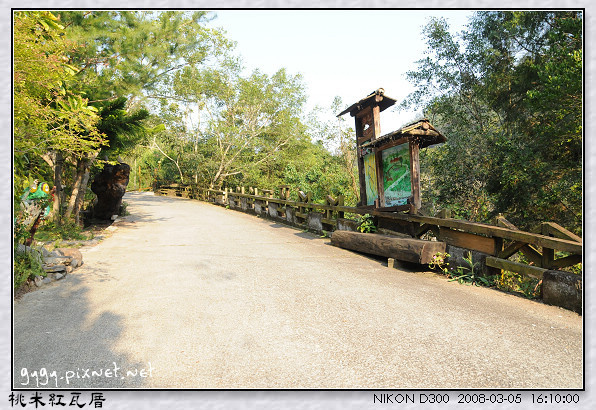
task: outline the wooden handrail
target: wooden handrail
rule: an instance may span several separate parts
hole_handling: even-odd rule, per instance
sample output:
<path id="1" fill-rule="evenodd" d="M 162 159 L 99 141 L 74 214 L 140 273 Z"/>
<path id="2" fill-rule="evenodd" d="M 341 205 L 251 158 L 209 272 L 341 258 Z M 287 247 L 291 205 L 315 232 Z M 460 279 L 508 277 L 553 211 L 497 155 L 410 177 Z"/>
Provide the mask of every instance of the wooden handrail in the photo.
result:
<path id="1" fill-rule="evenodd" d="M 511 228 L 448 218 L 433 217 L 414 214 L 384 212 L 363 208 L 324 204 L 320 204 L 312 202 L 303 202 L 258 195 L 208 188 L 195 187 L 199 190 L 224 196 L 227 192 L 228 197 L 244 198 L 298 208 L 302 207 L 307 209 L 356 214 L 371 214 L 379 218 L 407 222 L 411 222 L 454 229 L 491 238 L 500 238 L 538 246 L 548 249 L 554 249 L 581 256 L 583 246 L 580 237 L 574 235 L 555 224 L 552 224 L 553 233 L 560 237 L 549 236 L 537 233 L 527 232 Z M 175 186 L 163 186 L 159 189 L 172 189 L 178 191 L 182 191 L 187 187 L 182 185 Z"/>
<path id="2" fill-rule="evenodd" d="M 403 221 L 425 223 L 431 225 L 437 225 L 457 229 L 476 234 L 484 235 L 490 237 L 496 237 L 523 242 L 552 249 L 578 254 L 582 254 L 582 244 L 576 241 L 546 236 L 544 235 L 485 224 L 453 219 L 446 219 L 417 215 L 388 213 L 376 211 L 372 211 L 372 214 L 381 218 Z"/>

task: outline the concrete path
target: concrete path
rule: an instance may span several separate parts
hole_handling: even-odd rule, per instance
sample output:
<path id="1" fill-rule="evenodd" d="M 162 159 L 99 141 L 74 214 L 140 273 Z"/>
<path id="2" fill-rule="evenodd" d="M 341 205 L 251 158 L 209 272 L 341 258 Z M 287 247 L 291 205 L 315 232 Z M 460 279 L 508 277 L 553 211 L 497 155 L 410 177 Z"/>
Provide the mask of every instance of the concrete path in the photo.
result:
<path id="1" fill-rule="evenodd" d="M 111 235 L 96 246 L 82 249 L 85 265 L 56 283 L 26 295 L 14 305 L 14 388 L 22 388 L 82 388 L 380 388 L 411 389 L 434 388 L 521 388 L 554 389 L 583 387 L 582 318 L 575 313 L 488 289 L 457 284 L 432 273 L 388 269 L 382 261 L 330 246 L 328 240 L 260 218 L 197 201 L 160 197 L 147 193 L 128 193 L 125 198 L 131 215 L 119 222 Z"/>

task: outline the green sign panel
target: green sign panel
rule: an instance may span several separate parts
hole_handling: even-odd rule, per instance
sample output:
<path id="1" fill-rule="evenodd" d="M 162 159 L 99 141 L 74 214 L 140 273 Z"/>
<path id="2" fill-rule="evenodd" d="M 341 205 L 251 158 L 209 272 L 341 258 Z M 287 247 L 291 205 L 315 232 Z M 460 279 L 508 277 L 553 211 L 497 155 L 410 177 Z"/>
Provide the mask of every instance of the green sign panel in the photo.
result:
<path id="1" fill-rule="evenodd" d="M 409 144 L 405 143 L 382 151 L 383 184 L 385 200 L 384 206 L 388 207 L 393 206 L 405 205 L 408 199 L 412 194 L 410 167 Z"/>

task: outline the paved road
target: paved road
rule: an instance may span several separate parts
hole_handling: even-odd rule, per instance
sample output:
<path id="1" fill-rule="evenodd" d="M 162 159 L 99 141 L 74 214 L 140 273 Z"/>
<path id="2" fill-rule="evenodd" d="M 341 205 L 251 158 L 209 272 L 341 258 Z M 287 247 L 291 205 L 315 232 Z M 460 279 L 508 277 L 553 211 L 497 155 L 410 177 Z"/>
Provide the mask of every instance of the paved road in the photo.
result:
<path id="1" fill-rule="evenodd" d="M 14 307 L 14 388 L 37 386 L 33 371 L 45 368 L 50 375 L 48 387 L 84 388 L 384 388 L 407 389 L 436 388 L 582 388 L 582 319 L 577 314 L 489 289 L 460 285 L 430 273 L 390 269 L 382 261 L 333 247 L 328 240 L 263 219 L 197 201 L 159 197 L 146 193 L 127 193 L 130 215 L 120 222 L 111 235 L 97 245 L 82 249 L 85 265 L 61 281 L 24 296 Z"/>

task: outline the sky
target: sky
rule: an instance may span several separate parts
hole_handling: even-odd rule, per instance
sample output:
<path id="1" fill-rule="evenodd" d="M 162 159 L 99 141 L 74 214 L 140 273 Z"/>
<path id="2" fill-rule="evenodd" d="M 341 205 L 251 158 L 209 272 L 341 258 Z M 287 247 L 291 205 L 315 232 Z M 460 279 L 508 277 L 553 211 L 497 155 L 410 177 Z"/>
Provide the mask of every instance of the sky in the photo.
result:
<path id="1" fill-rule="evenodd" d="M 464 28 L 473 12 L 469 10 L 352 10 L 213 10 L 217 16 L 210 26 L 224 28 L 228 38 L 237 42 L 237 52 L 241 57 L 248 73 L 257 68 L 270 76 L 283 67 L 292 75 L 301 74 L 309 99 L 306 107 L 309 112 L 316 105 L 326 109 L 330 106 L 335 96 L 341 97 L 344 109 L 381 87 L 386 95 L 397 100 L 396 105 L 381 114 L 381 134 L 387 134 L 416 119 L 416 111 L 397 112 L 396 107 L 414 89 L 404 76 L 407 71 L 417 69 L 415 62 L 425 57 L 426 44 L 421 32 L 423 27 L 431 17 L 443 17 L 450 25 L 452 32 L 459 32 Z M 327 112 L 327 119 L 333 118 L 336 113 Z M 354 121 L 346 114 L 349 125 Z"/>

